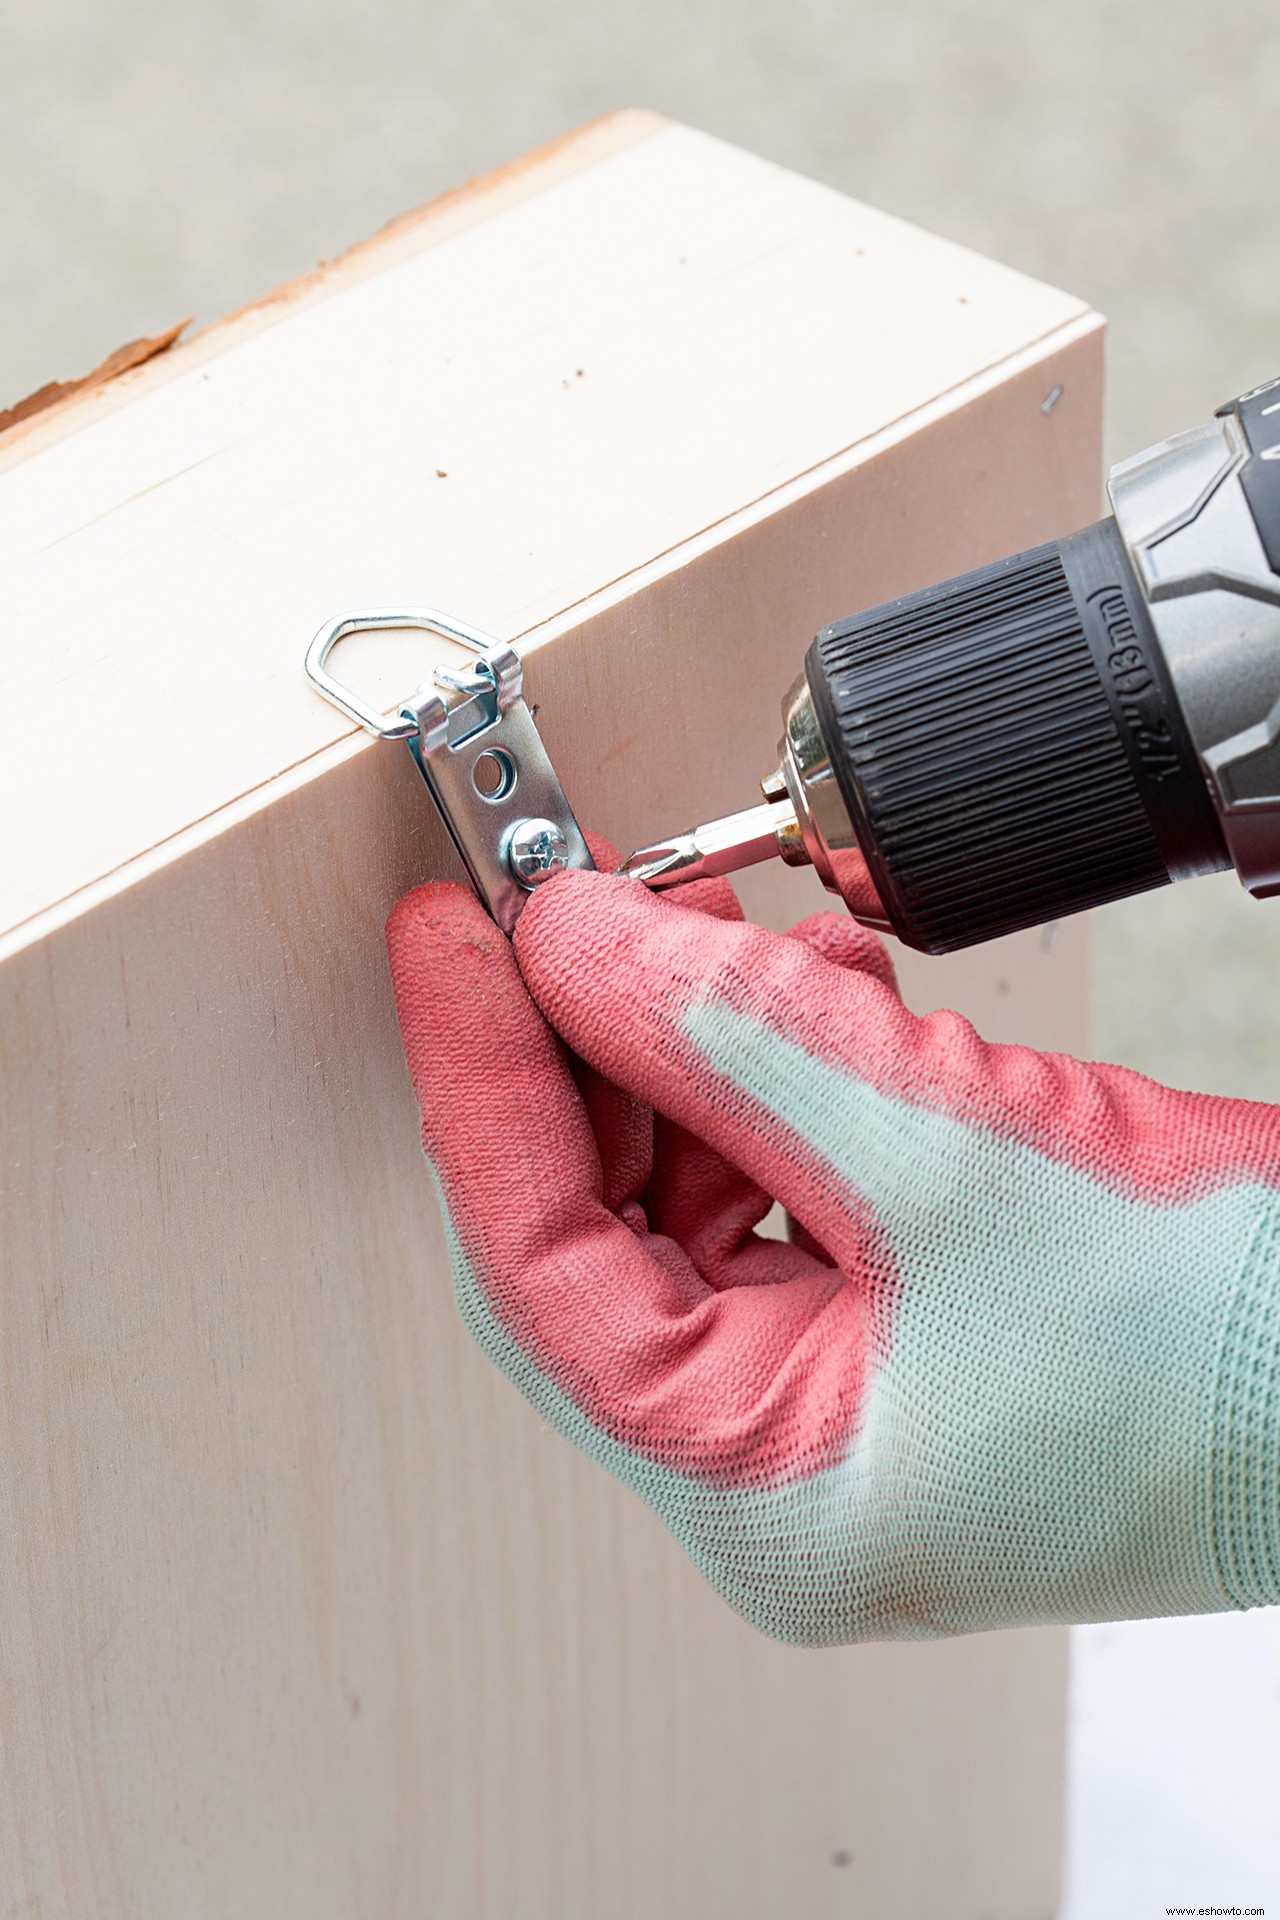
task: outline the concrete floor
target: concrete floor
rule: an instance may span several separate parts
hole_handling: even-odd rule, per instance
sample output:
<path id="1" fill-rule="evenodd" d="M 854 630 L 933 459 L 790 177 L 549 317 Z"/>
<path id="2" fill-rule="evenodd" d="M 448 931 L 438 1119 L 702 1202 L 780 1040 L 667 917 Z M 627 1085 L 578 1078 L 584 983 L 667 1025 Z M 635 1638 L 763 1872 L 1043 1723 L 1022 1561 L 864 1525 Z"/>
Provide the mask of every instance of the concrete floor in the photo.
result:
<path id="1" fill-rule="evenodd" d="M 1273 185 L 1280 153 L 1280 11 L 1271 0 L 877 0 L 542 0 L 474 0 L 470 7 L 374 0 L 42 0 L 0 11 L 0 405 L 52 377 L 82 372 L 117 344 L 188 314 L 207 320 L 364 236 L 394 214 L 611 106 L 643 103 L 704 127 L 1089 298 L 1112 319 L 1110 437 L 1113 458 L 1198 420 L 1224 398 L 1280 370 L 1280 297 Z M 1280 1743 L 1280 1614 L 1252 1620 L 1101 1629 L 1080 1637 L 1071 1920 L 1109 1920 L 1196 1898 L 1280 1910 L 1280 1822 L 1256 1785 Z M 1268 1011 L 1280 968 L 1280 903 L 1257 907 L 1224 878 L 1098 916 L 1097 1051 L 1178 1085 L 1272 1099 L 1280 1097 L 1280 1019 Z"/>

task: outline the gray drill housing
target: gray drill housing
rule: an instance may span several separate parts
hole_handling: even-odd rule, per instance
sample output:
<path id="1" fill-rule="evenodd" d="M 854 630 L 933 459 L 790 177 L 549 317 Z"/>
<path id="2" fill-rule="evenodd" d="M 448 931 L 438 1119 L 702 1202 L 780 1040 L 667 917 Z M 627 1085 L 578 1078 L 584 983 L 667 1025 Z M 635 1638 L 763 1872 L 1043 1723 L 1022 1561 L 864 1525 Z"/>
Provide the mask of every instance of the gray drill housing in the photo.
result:
<path id="1" fill-rule="evenodd" d="M 951 950 L 1231 864 L 1255 895 L 1280 892 L 1280 380 L 1230 401 L 1211 421 L 1115 466 L 1109 481 L 1114 518 L 839 622 L 820 631 L 786 700 L 777 789 L 791 802 L 777 825 L 778 850 L 792 862 L 808 860 L 857 917 L 931 953 Z"/>
<path id="2" fill-rule="evenodd" d="M 1228 850 L 1243 885 L 1260 897 L 1280 891 L 1280 576 L 1271 568 L 1280 540 L 1280 379 L 1232 401 L 1207 423 L 1118 464 L 1109 477 L 1109 497 L 1176 695 L 1204 773 Z"/>

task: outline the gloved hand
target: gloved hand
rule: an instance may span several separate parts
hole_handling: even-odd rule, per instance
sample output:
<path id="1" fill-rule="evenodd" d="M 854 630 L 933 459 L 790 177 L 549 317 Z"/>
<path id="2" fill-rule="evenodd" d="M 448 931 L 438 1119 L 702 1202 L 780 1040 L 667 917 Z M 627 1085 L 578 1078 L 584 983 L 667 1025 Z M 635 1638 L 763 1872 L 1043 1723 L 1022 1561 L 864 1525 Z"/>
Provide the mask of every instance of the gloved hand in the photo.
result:
<path id="1" fill-rule="evenodd" d="M 853 923 L 823 914 L 786 939 L 743 924 L 723 882 L 687 889 L 703 910 L 612 875 L 569 873 L 542 887 L 525 907 L 512 948 L 463 888 L 429 885 L 400 903 L 387 931 L 404 1041 L 450 1238 L 458 1300 L 472 1334 L 548 1421 L 645 1498 L 732 1606 L 772 1636 L 804 1644 L 919 1637 L 1009 1625 L 1207 1611 L 1280 1601 L 1280 1114 L 1267 1106 L 1170 1092 L 1126 1071 L 984 1042 L 954 1014 L 915 1018 L 900 1003 L 883 947 Z M 776 1197 L 799 1225 L 792 1245 L 759 1239 L 753 1230 Z"/>

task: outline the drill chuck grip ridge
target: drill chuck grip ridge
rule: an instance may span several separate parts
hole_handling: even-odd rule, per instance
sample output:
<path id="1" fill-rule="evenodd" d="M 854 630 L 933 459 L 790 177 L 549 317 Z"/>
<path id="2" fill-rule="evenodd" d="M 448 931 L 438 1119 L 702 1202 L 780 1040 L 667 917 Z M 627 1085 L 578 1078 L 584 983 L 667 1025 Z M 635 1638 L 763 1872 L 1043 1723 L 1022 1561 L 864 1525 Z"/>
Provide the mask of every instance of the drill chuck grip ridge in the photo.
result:
<path id="1" fill-rule="evenodd" d="M 805 668 L 814 711 L 856 836 L 892 929 L 908 944 L 932 953 L 964 947 L 1228 863 L 1191 742 L 1166 681 L 1149 670 L 1155 648 L 1124 548 L 1109 520 L 1060 545 L 1052 542 L 823 629 L 810 649 Z M 1130 713 L 1116 687 L 1143 688 L 1144 706 Z"/>

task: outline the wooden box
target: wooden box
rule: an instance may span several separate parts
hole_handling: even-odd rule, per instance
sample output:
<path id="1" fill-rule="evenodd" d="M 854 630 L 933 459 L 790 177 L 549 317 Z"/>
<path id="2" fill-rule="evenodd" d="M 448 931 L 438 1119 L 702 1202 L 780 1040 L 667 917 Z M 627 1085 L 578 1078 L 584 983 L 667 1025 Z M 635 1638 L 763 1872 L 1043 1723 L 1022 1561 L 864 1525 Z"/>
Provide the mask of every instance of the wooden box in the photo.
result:
<path id="1" fill-rule="evenodd" d="M 746 803 L 775 756 L 780 698 L 820 623 L 1089 521 L 1099 504 L 1102 323 L 1082 303 L 685 128 L 627 113 L 398 224 L 342 261 L 116 379 L 92 383 L 0 436 L 5 854 L 0 869 L 4 1266 L 0 1284 L 0 1913 L 54 1920 L 881 1920 L 1045 1920 L 1057 1898 L 1067 1643 L 1056 1631 L 807 1655 L 765 1642 L 721 1607 L 650 1513 L 540 1424 L 467 1342 L 457 1318 L 389 994 L 381 926 L 400 893 L 453 863 L 404 752 L 354 733 L 305 686 L 301 653 L 319 622 L 350 606 L 428 603 L 521 645 L 539 725 L 580 816 L 625 846 Z M 903 972 L 916 1004 L 957 1003 L 989 1034 L 1078 1049 L 1085 1045 L 1085 934 L 1074 925 Z M 784 925 L 823 899 L 812 880 L 779 867 L 743 879 L 750 911 Z M 359 669 L 388 705 L 429 667 L 419 634 L 364 651 Z"/>

